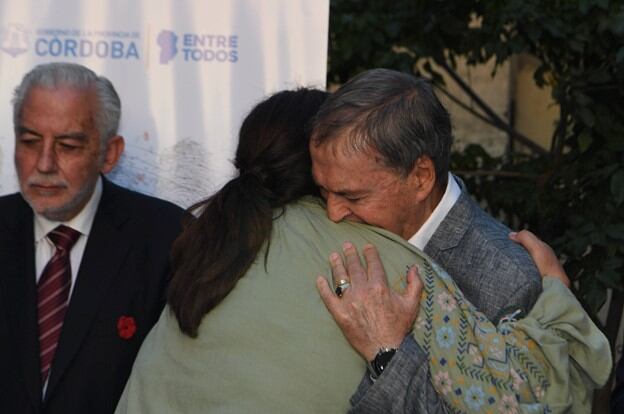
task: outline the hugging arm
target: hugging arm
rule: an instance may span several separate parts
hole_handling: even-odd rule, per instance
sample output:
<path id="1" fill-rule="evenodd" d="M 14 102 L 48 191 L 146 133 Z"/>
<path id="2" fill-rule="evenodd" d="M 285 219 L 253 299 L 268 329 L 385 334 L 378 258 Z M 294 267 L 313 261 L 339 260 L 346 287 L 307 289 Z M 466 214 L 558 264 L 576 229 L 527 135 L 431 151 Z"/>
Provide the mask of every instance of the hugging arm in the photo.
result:
<path id="1" fill-rule="evenodd" d="M 402 294 L 394 293 L 388 286 L 384 270 L 374 246 L 365 246 L 364 253 L 368 271 L 363 268 L 354 247 L 348 243 L 344 245 L 346 268 L 339 254 L 332 254 L 331 263 L 335 286 L 346 280 L 351 283 L 339 297 L 332 292 L 325 278 L 319 277 L 316 285 L 328 309 L 354 349 L 370 363 L 375 357 L 376 350 L 387 348 L 398 348 L 387 365 L 377 378 L 369 372 L 365 374 L 357 390 L 351 399 L 352 412 L 365 413 L 446 412 L 446 406 L 432 386 L 428 357 L 409 333 L 418 313 L 422 284 L 415 268 L 409 269 L 407 290 Z M 529 232 L 524 231 L 509 236 L 528 250 L 542 275 L 554 276 L 566 283 L 567 278 L 552 249 Z"/>
<path id="2" fill-rule="evenodd" d="M 405 337 L 411 330 L 418 313 L 422 283 L 418 275 L 416 267 L 412 266 L 407 275 L 407 287 L 404 293 L 400 294 L 390 289 L 387 282 L 386 275 L 376 249 L 371 244 L 364 246 L 363 253 L 367 263 L 367 270 L 361 265 L 357 249 L 347 241 L 343 246 L 346 263 L 346 268 L 340 255 L 334 252 L 330 257 L 334 286 L 340 285 L 344 280 L 350 284 L 340 297 L 333 293 L 325 277 L 320 276 L 317 280 L 317 287 L 325 304 L 353 348 L 367 361 L 372 361 L 381 348 L 398 348 Z"/>
<path id="3" fill-rule="evenodd" d="M 526 230 L 518 232 L 513 232 L 509 234 L 510 239 L 522 245 L 528 251 L 536 265 L 542 277 L 549 276 L 559 279 L 566 287 L 570 288 L 570 281 L 562 266 L 551 247 L 542 241 L 530 231 Z"/>
<path id="4" fill-rule="evenodd" d="M 363 252 L 367 265 L 367 270 L 361 265 L 357 251 L 349 242 L 343 246 L 346 263 L 346 268 L 337 252 L 330 257 L 334 285 L 338 285 L 343 281 L 350 281 L 340 298 L 332 291 L 324 277 L 317 278 L 317 286 L 324 302 L 352 346 L 368 362 L 373 361 L 380 349 L 397 349 L 387 367 L 374 381 L 370 372 L 365 373 L 359 387 L 351 399 L 353 413 L 403 413 L 422 412 L 433 413 L 444 412 L 444 405 L 430 382 L 427 356 L 409 333 L 418 314 L 422 285 L 416 266 L 410 269 L 407 276 L 407 288 L 403 294 L 396 293 L 388 287 L 385 273 L 375 247 L 366 245 Z"/>

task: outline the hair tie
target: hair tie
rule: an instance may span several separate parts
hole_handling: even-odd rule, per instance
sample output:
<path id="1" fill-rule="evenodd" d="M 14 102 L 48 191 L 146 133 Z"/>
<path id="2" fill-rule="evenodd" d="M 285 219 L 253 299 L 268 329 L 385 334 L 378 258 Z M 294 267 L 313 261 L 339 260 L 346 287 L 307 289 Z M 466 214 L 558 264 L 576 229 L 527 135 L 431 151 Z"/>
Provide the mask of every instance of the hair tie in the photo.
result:
<path id="1" fill-rule="evenodd" d="M 253 178 L 257 180 L 261 183 L 263 183 L 266 178 L 267 174 L 260 171 L 260 170 L 252 168 L 252 169 L 239 170 L 239 178 L 253 177 Z"/>

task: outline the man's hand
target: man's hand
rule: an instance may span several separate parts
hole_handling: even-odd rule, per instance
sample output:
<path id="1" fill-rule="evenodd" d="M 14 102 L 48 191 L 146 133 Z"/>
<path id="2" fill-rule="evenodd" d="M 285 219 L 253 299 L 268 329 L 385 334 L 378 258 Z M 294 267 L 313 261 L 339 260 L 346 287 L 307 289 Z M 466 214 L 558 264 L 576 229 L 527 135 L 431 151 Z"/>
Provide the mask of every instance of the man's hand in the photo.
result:
<path id="1" fill-rule="evenodd" d="M 346 261 L 346 269 L 340 254 L 333 252 L 330 257 L 334 286 L 338 286 L 341 281 L 348 281 L 351 285 L 343 290 L 341 297 L 337 296 L 323 275 L 317 278 L 317 288 L 327 308 L 354 349 L 367 361 L 372 361 L 381 347 L 398 348 L 405 337 L 411 330 L 418 313 L 421 293 L 423 287 L 416 266 L 412 266 L 407 275 L 407 289 L 400 295 L 389 288 L 383 266 L 375 247 L 369 244 L 364 246 L 363 251 L 367 266 L 367 271 L 363 268 L 356 249 L 350 242 L 344 242 L 343 249 Z"/>
<path id="2" fill-rule="evenodd" d="M 541 276 L 551 276 L 560 280 L 566 287 L 570 288 L 570 281 L 568 277 L 554 252 L 550 246 L 542 241 L 530 231 L 525 230 L 516 233 L 512 232 L 509 236 L 512 240 L 522 245 L 528 251 L 536 265 Z"/>

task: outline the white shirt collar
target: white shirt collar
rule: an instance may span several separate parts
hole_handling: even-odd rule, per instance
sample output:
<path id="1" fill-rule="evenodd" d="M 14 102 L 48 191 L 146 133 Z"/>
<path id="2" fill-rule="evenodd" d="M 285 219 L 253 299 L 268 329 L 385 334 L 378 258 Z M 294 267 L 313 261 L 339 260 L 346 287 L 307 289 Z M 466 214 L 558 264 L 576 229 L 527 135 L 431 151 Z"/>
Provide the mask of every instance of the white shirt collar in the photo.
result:
<path id="1" fill-rule="evenodd" d="M 39 214 L 34 213 L 34 219 L 35 242 L 40 242 L 46 237 L 49 232 L 55 229 L 58 225 L 63 224 L 75 230 L 88 237 L 102 194 L 102 179 L 100 175 L 97 181 L 93 193 L 85 206 L 77 215 L 67 222 L 52 221 Z"/>
<path id="2" fill-rule="evenodd" d="M 422 250 L 427 244 L 436 230 L 444 219 L 459 197 L 461 193 L 461 189 L 452 174 L 449 173 L 445 192 L 442 198 L 432 213 L 416 233 L 407 241 L 412 245 Z"/>

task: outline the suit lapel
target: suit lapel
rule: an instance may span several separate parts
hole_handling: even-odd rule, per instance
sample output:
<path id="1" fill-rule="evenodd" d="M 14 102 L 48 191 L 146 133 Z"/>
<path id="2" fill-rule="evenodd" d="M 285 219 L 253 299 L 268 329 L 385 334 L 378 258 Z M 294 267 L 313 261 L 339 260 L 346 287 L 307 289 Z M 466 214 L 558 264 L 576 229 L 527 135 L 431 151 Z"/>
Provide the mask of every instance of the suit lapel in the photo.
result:
<path id="1" fill-rule="evenodd" d="M 126 218 L 123 206 L 116 208 L 116 187 L 104 179 L 103 193 L 83 256 L 65 320 L 59 344 L 56 353 L 46 395 L 51 395 L 74 358 L 93 323 L 102 300 L 105 296 L 110 284 L 117 275 L 124 259 L 131 247 L 127 237 L 122 234 L 122 225 Z"/>
<path id="2" fill-rule="evenodd" d="M 21 378 L 15 380 L 23 380 L 34 407 L 39 407 L 41 403 L 41 384 L 39 362 L 39 355 L 36 286 L 33 219 L 32 211 L 23 199 L 19 199 L 15 215 L 11 214 L 7 222 L 9 231 L 12 235 L 4 238 L 8 243 L 0 260 L 5 261 L 7 265 L 2 264 L 6 286 L 2 295 L 6 304 L 7 317 L 12 345 L 12 349 L 16 351 L 14 357 L 20 370 Z"/>
<path id="3" fill-rule="evenodd" d="M 424 249 L 425 253 L 437 260 L 438 254 L 440 252 L 455 248 L 461 243 L 461 241 L 472 222 L 473 218 L 473 211 L 471 205 L 472 202 L 467 192 L 462 189 L 462 192 L 454 205 L 434 233 Z"/>

